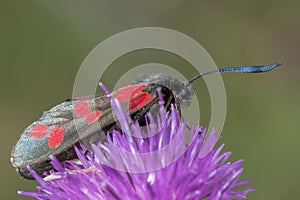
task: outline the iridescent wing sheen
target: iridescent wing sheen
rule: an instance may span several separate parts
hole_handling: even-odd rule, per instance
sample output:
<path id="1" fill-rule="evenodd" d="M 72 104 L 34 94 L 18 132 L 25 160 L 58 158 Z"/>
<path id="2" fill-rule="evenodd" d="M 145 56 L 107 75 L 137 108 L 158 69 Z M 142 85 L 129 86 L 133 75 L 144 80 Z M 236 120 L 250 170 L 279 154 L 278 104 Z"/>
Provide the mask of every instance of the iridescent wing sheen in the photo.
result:
<path id="1" fill-rule="evenodd" d="M 56 155 L 61 160 L 68 160 L 76 157 L 73 146 L 81 140 L 86 144 L 97 143 L 105 138 L 104 134 L 118 127 L 111 105 L 110 100 L 108 96 L 103 95 L 95 97 L 91 96 L 80 98 L 72 98 L 52 108 L 48 111 L 44 112 L 40 119 L 32 123 L 24 132 L 15 146 L 12 153 L 12 163 L 19 171 L 22 176 L 29 179 L 32 178 L 26 167 L 30 166 L 40 175 L 51 168 L 49 161 L 49 155 Z M 119 89 L 111 95 L 116 99 L 126 108 L 134 121 L 138 120 L 143 123 L 145 115 L 150 109 L 158 103 L 158 98 L 156 90 L 159 86 L 163 88 L 162 94 L 166 101 L 168 106 L 173 103 L 174 98 L 171 91 L 163 87 L 156 84 L 138 84 Z"/>

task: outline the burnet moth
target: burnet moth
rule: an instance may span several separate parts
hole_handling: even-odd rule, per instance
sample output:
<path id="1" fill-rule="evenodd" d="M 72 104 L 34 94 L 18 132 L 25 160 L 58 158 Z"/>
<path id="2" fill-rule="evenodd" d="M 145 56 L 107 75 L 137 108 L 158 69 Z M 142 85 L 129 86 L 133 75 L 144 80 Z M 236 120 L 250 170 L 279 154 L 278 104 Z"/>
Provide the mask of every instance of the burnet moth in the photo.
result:
<path id="1" fill-rule="evenodd" d="M 61 161 L 71 160 L 77 158 L 74 148 L 82 139 L 91 140 L 92 143 L 98 142 L 108 133 L 115 129 L 119 128 L 117 123 L 111 106 L 109 97 L 106 94 L 101 96 L 90 96 L 74 98 L 68 100 L 52 108 L 48 111 L 44 112 L 41 118 L 29 125 L 22 134 L 13 149 L 11 155 L 11 162 L 23 178 L 28 179 L 33 179 L 27 168 L 28 165 L 40 175 L 52 169 L 50 162 L 49 156 L 54 155 Z M 112 93 L 112 97 L 118 100 L 121 105 L 126 105 L 129 113 L 133 121 L 138 120 L 141 124 L 145 119 L 146 113 L 159 103 L 159 97 L 157 91 L 159 89 L 165 103 L 165 108 L 169 110 L 172 103 L 180 113 L 180 107 L 186 107 L 190 105 L 194 92 L 191 85 L 194 81 L 204 76 L 211 74 L 228 72 L 257 73 L 269 71 L 281 65 L 283 63 L 273 63 L 275 64 L 260 66 L 245 66 L 234 68 L 224 68 L 198 75 L 187 82 L 184 82 L 166 75 L 158 74 L 144 75 L 132 85 L 119 89 Z M 79 137 L 78 130 L 84 133 L 85 138 Z M 100 124 L 101 130 L 96 130 L 94 124 Z"/>

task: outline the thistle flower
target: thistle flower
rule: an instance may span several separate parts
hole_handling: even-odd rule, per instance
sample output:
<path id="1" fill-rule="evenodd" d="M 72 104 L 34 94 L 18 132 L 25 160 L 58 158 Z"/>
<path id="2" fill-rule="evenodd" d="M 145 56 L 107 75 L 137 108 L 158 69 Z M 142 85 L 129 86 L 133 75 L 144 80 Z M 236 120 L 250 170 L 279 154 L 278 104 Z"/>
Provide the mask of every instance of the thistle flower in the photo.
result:
<path id="1" fill-rule="evenodd" d="M 54 156 L 50 157 L 54 170 L 43 179 L 32 170 L 28 168 L 40 185 L 37 192 L 29 192 L 19 191 L 19 194 L 40 199 L 130 199 L 134 200 L 171 199 L 218 199 L 222 200 L 229 199 L 244 199 L 247 193 L 252 192 L 253 188 L 239 189 L 252 181 L 241 181 L 243 159 L 233 163 L 227 162 L 232 152 L 220 153 L 225 145 L 215 148 L 215 144 L 219 139 L 214 129 L 208 134 L 205 128 L 199 126 L 193 127 L 188 131 L 187 122 L 181 119 L 173 105 L 170 113 L 165 111 L 161 104 L 158 116 L 154 117 L 148 114 L 146 126 L 142 127 L 137 123 L 132 122 L 129 115 L 125 115 L 119 103 L 111 100 L 122 131 L 115 130 L 111 134 L 107 134 L 107 141 L 92 146 L 93 151 L 88 152 L 83 145 L 75 149 L 81 164 L 70 161 L 61 163 Z M 186 140 L 189 135 L 189 142 Z"/>

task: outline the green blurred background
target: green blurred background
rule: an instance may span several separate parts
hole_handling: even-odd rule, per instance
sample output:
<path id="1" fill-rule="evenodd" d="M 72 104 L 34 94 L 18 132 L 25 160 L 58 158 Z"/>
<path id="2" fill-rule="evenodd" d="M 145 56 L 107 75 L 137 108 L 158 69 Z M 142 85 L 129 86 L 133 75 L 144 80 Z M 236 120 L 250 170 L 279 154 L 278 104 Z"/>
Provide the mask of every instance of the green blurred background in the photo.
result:
<path id="1" fill-rule="evenodd" d="M 252 187 L 256 188 L 256 192 L 248 195 L 248 199 L 299 199 L 300 161 L 300 135 L 296 127 L 299 122 L 300 106 L 299 80 L 300 22 L 299 12 L 300 2 L 295 0 L 281 1 L 276 0 L 228 1 L 215 2 L 194 0 L 186 1 L 174 0 L 166 1 L 84 1 L 72 0 L 51 1 L 37 0 L 35 1 L 0 1 L 0 65 L 1 69 L 0 86 L 1 90 L 0 109 L 1 158 L 0 199 L 29 199 L 17 195 L 16 190 L 34 191 L 36 184 L 32 181 L 21 180 L 10 163 L 10 152 L 20 133 L 45 110 L 70 97 L 72 93 L 73 82 L 80 64 L 87 55 L 98 43 L 115 34 L 135 27 L 152 26 L 170 28 L 188 35 L 196 40 L 206 48 L 218 66 L 234 66 L 252 64 L 266 64 L 284 60 L 284 66 L 268 74 L 223 74 L 227 95 L 227 116 L 222 134 L 222 142 L 226 144 L 226 150 L 233 151 L 232 161 L 245 158 L 243 180 L 253 179 Z M 164 63 L 181 71 L 188 79 L 195 75 L 195 70 L 179 57 L 163 52 L 149 50 L 130 53 L 117 60 L 100 80 L 111 88 L 121 75 L 135 65 L 150 62 Z M 210 102 L 204 82 L 199 80 L 194 86 L 201 103 L 201 122 L 205 125 L 209 122 Z"/>

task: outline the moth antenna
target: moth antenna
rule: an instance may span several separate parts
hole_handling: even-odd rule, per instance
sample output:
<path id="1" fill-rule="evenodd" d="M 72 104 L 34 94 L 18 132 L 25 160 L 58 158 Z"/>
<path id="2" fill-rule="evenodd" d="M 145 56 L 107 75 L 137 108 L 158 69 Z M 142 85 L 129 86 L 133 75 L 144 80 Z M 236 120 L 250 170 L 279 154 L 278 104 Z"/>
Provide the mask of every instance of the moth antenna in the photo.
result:
<path id="1" fill-rule="evenodd" d="M 274 69 L 277 67 L 278 67 L 284 63 L 282 62 L 277 62 L 279 63 L 274 63 L 269 65 L 265 65 L 247 66 L 236 67 L 224 68 L 215 70 L 200 74 L 196 76 L 187 82 L 187 85 L 189 85 L 194 82 L 194 81 L 207 75 L 218 73 L 224 73 L 228 72 L 239 73 L 260 73 L 269 71 Z"/>

